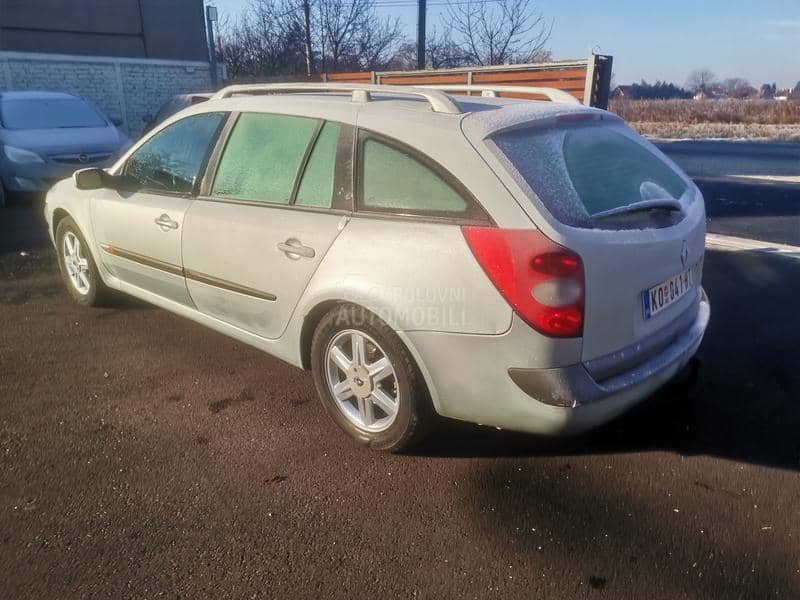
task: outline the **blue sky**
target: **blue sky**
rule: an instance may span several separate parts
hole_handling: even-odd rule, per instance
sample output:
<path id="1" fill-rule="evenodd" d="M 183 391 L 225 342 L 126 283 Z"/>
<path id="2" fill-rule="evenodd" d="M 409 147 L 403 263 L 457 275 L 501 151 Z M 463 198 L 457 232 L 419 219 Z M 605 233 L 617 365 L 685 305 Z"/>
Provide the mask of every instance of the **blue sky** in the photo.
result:
<path id="1" fill-rule="evenodd" d="M 800 80 L 800 0 L 614 0 L 603 2 L 596 0 L 532 0 L 547 18 L 555 22 L 549 45 L 556 59 L 584 58 L 591 51 L 613 55 L 615 79 L 618 84 L 660 79 L 682 84 L 693 68 L 709 68 L 721 79 L 734 76 L 746 78 L 757 87 L 766 82 L 776 82 L 780 88 L 792 86 Z M 410 38 L 415 37 L 416 7 L 380 8 L 382 14 L 400 17 Z M 216 0 L 208 3 L 216 5 L 222 13 L 237 14 L 250 0 Z M 439 24 L 444 6 L 430 6 L 428 12 L 429 28 Z"/>

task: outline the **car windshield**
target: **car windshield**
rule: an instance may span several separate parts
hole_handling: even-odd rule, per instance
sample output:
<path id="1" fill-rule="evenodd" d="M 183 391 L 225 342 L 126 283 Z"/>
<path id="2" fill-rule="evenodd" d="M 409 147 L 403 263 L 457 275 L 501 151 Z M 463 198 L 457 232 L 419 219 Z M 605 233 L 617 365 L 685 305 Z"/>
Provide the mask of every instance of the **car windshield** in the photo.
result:
<path id="1" fill-rule="evenodd" d="M 687 189 L 687 184 L 679 174 L 624 125 L 612 125 L 590 122 L 541 128 L 529 127 L 503 132 L 491 138 L 510 166 L 510 171 L 518 175 L 557 219 L 572 226 L 591 226 L 594 217 L 626 212 L 625 207 L 634 212 L 661 207 L 674 207 Z"/>
<path id="2" fill-rule="evenodd" d="M 106 121 L 94 108 L 84 101 L 78 98 L 38 98 L 34 99 L 0 99 L 0 122 L 5 128 L 18 130 L 35 129 L 78 128 L 103 127 L 107 125 Z"/>

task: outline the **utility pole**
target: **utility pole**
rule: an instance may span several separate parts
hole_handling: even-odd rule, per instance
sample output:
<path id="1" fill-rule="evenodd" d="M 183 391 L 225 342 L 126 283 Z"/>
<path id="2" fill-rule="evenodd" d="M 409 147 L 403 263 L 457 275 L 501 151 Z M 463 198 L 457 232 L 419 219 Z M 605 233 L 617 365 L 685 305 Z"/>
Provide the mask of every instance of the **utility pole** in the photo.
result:
<path id="1" fill-rule="evenodd" d="M 214 24 L 217 20 L 217 9 L 213 6 L 206 6 L 206 21 L 210 62 L 212 87 L 215 91 L 219 83 L 218 82 L 216 51 L 214 35 Z"/>
<path id="2" fill-rule="evenodd" d="M 425 55 L 426 21 L 426 0 L 418 0 L 418 16 L 417 39 L 417 69 L 422 70 L 425 68 Z"/>
<path id="3" fill-rule="evenodd" d="M 307 71 L 307 75 L 310 76 L 314 70 L 311 40 L 310 9 L 310 0 L 302 0 L 302 5 L 304 21 L 304 45 Z"/>

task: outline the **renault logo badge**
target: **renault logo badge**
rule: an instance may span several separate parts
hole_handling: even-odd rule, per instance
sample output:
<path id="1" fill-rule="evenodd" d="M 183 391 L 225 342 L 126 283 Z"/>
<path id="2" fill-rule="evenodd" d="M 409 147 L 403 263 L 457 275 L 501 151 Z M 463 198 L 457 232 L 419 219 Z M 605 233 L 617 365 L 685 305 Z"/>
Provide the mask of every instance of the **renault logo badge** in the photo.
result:
<path id="1" fill-rule="evenodd" d="M 689 249 L 688 244 L 686 240 L 683 240 L 682 248 L 680 256 L 683 268 L 686 268 L 688 263 L 689 255 Z"/>

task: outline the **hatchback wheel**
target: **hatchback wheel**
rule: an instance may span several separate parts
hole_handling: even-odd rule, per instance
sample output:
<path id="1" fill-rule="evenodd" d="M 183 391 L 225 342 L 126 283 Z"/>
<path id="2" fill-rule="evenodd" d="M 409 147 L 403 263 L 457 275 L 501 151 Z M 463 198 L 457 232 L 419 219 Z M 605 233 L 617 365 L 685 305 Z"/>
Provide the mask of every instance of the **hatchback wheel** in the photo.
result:
<path id="1" fill-rule="evenodd" d="M 74 221 L 66 216 L 58 225 L 56 233 L 56 242 L 59 266 L 64 284 L 71 297 L 77 302 L 85 306 L 95 306 L 101 304 L 108 294 L 108 289 L 102 281 L 88 246 Z"/>
<path id="2" fill-rule="evenodd" d="M 318 325 L 312 341 L 312 367 L 316 388 L 326 409 L 339 426 L 359 442 L 377 449 L 399 451 L 420 440 L 433 421 L 433 412 L 424 382 L 410 354 L 395 332 L 375 315 L 356 305 L 341 305 L 327 314 Z"/>

